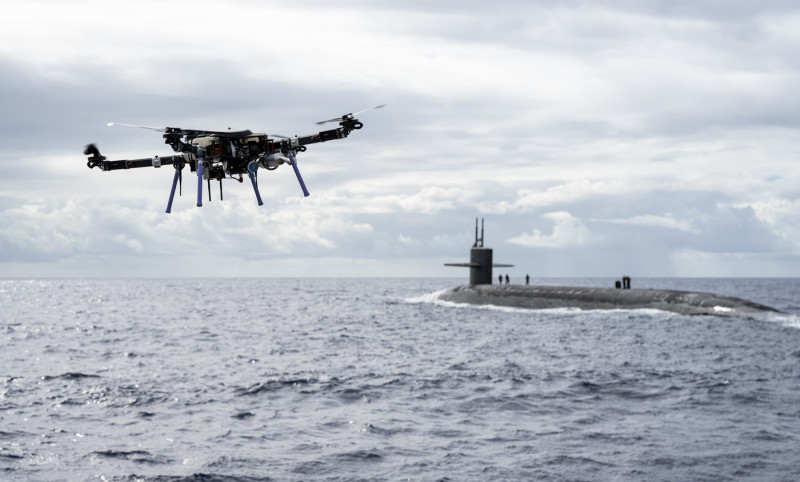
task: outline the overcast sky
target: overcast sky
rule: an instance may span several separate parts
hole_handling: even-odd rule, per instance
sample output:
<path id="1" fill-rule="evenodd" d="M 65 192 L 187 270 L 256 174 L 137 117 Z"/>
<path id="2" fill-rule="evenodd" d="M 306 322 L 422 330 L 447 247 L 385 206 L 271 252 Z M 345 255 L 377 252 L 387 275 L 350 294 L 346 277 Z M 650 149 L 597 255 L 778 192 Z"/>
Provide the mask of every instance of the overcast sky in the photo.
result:
<path id="1" fill-rule="evenodd" d="M 468 260 L 476 216 L 486 219 L 485 245 L 494 248 L 495 261 L 517 265 L 507 270 L 513 277 L 728 276 L 798 276 L 800 269 L 800 7 L 796 1 L 379 1 L 372 0 L 308 1 L 1 1 L 4 23 L 0 33 L 0 97 L 2 101 L 0 166 L 0 277 L 82 276 L 227 276 L 262 277 L 321 276 L 467 276 L 467 271 L 442 264 Z M 365 127 L 343 140 L 313 145 L 297 159 L 312 196 L 304 198 L 289 166 L 258 176 L 265 206 L 257 206 L 250 185 L 227 181 L 222 203 L 214 184 L 212 202 L 196 208 L 194 184 L 187 182 L 170 215 L 164 212 L 172 179 L 172 168 L 105 172 L 87 169 L 83 147 L 93 141 L 110 160 L 173 154 L 156 131 L 105 126 L 109 122 L 202 129 L 243 129 L 285 135 L 316 133 L 314 122 L 384 103 L 388 106 L 359 116 Z"/>

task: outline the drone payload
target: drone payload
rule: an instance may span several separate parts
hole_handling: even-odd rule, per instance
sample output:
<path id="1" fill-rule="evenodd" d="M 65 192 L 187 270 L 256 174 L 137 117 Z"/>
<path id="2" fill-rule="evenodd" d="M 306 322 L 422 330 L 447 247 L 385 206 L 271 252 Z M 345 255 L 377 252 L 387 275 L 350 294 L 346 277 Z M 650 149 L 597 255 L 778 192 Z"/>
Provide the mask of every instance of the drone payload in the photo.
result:
<path id="1" fill-rule="evenodd" d="M 339 127 L 304 136 L 285 137 L 263 133 L 254 133 L 250 130 L 230 131 L 191 130 L 171 127 L 159 128 L 128 124 L 108 123 L 109 127 L 115 125 L 148 129 L 162 132 L 165 143 L 170 146 L 177 155 L 128 160 L 109 160 L 101 155 L 95 143 L 87 145 L 83 153 L 88 156 L 87 166 L 91 168 L 98 167 L 105 171 L 146 167 L 160 167 L 171 164 L 175 170 L 166 211 L 170 214 L 176 189 L 182 187 L 182 171 L 186 165 L 197 174 L 197 207 L 202 206 L 202 187 L 204 179 L 208 184 L 210 202 L 210 183 L 212 179 L 219 181 L 221 200 L 222 196 L 222 180 L 228 178 L 243 182 L 243 174 L 247 174 L 251 182 L 258 204 L 263 205 L 257 182 L 257 169 L 275 170 L 284 163 L 292 166 L 304 196 L 310 196 L 298 168 L 297 153 L 306 151 L 306 145 L 345 138 L 354 130 L 362 129 L 363 125 L 355 116 L 373 109 L 384 108 L 385 104 L 316 123 L 339 122 Z"/>

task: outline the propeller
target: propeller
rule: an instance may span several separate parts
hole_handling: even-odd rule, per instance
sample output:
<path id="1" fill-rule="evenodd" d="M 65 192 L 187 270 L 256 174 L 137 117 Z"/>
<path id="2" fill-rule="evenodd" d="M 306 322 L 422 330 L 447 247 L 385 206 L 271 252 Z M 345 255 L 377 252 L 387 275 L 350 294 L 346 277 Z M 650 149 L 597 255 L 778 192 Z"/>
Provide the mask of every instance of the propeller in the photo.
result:
<path id="1" fill-rule="evenodd" d="M 85 146 L 84 155 L 90 155 L 94 157 L 98 158 L 102 157 L 96 145 L 92 143 Z"/>
<path id="2" fill-rule="evenodd" d="M 234 131 L 221 131 L 203 130 L 172 128 L 159 128 L 155 127 L 132 124 L 110 122 L 106 125 L 110 127 L 117 126 L 131 127 L 151 130 L 164 133 L 176 134 L 180 136 L 188 136 L 192 138 L 203 136 L 216 136 L 222 138 L 232 138 L 236 139 L 246 137 L 252 134 L 252 131 L 248 130 Z"/>
<path id="3" fill-rule="evenodd" d="M 340 117 L 330 119 L 316 122 L 317 125 L 320 125 L 331 122 L 338 122 L 350 120 L 354 118 L 355 116 L 370 110 L 382 108 L 386 106 L 386 104 L 382 104 L 376 106 L 353 113 L 346 114 Z"/>
<path id="4" fill-rule="evenodd" d="M 101 155 L 96 145 L 94 143 L 86 145 L 84 152 L 85 155 L 90 155 L 87 161 L 87 165 L 90 169 L 101 165 L 106 158 L 106 157 Z"/>
<path id="5" fill-rule="evenodd" d="M 106 125 L 110 127 L 117 126 L 119 126 L 139 128 L 151 130 L 161 132 L 166 132 L 166 128 L 160 128 L 131 124 L 130 124 L 110 122 Z"/>

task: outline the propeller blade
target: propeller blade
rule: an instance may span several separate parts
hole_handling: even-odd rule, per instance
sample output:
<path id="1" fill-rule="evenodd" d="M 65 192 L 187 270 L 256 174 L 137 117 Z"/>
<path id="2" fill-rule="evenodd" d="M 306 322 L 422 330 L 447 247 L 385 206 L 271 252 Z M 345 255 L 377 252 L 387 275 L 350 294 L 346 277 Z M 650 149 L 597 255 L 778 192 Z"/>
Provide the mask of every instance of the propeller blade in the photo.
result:
<path id="1" fill-rule="evenodd" d="M 160 128 L 131 124 L 110 122 L 106 125 L 110 127 L 117 126 L 131 127 L 151 130 L 164 133 L 169 129 L 171 133 L 178 134 L 182 136 L 187 135 L 194 138 L 204 136 L 215 136 L 223 138 L 228 138 L 237 139 L 246 137 L 252 134 L 252 131 L 248 130 L 236 131 L 221 131 L 203 130 L 172 128 Z"/>
<path id="2" fill-rule="evenodd" d="M 106 125 L 110 127 L 115 126 L 133 127 L 145 129 L 152 130 L 164 133 L 167 130 L 164 128 L 159 128 L 147 126 L 138 125 L 121 123 L 110 122 Z"/>
<path id="3" fill-rule="evenodd" d="M 341 116 L 336 118 L 330 119 L 316 122 L 315 124 L 318 125 L 322 125 L 326 123 L 333 122 L 337 122 L 342 120 Z"/>
<path id="4" fill-rule="evenodd" d="M 339 122 L 347 119 L 351 119 L 360 114 L 366 112 L 370 110 L 382 108 L 386 107 L 386 104 L 382 104 L 376 106 L 365 109 L 354 113 L 346 114 L 340 117 L 330 119 L 317 122 L 316 121 L 316 125 L 320 125 L 331 122 Z"/>
<path id="5" fill-rule="evenodd" d="M 371 110 L 378 109 L 386 107 L 386 104 L 382 104 L 380 105 L 374 106 L 352 114 L 354 116 L 355 116 L 368 111 Z"/>
<path id="6" fill-rule="evenodd" d="M 214 136 L 227 139 L 239 139 L 244 138 L 253 134 L 251 130 L 233 131 L 221 131 L 201 130 L 179 129 L 179 133 L 182 135 L 187 135 L 192 138 L 208 136 Z"/>

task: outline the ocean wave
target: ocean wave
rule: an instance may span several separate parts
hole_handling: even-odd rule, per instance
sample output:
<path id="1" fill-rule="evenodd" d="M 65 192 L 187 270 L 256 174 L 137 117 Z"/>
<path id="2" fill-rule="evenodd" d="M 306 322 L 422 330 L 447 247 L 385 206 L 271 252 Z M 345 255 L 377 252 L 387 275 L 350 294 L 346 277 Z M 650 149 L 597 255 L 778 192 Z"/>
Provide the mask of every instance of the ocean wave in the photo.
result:
<path id="1" fill-rule="evenodd" d="M 303 280 L 287 291 L 285 280 L 99 280 L 61 281 L 61 290 L 17 283 L 23 300 L 59 298 L 58 304 L 26 304 L 26 318 L 4 337 L 0 358 L 0 477 L 15 480 L 111 480 L 173 482 L 301 480 L 684 480 L 705 479 L 798 480 L 796 423 L 800 398 L 797 366 L 800 359 L 800 322 L 797 315 L 772 314 L 761 321 L 738 317 L 692 317 L 654 310 L 529 310 L 492 306 L 457 305 L 438 301 L 438 283 L 409 280 Z M 769 304 L 776 281 L 745 283 L 757 299 Z M 779 307 L 800 306 L 796 291 L 786 289 Z M 715 291 L 737 291 L 743 282 L 715 281 Z M 81 329 L 90 310 L 92 330 Z M 99 306 L 97 298 L 115 300 Z"/>

